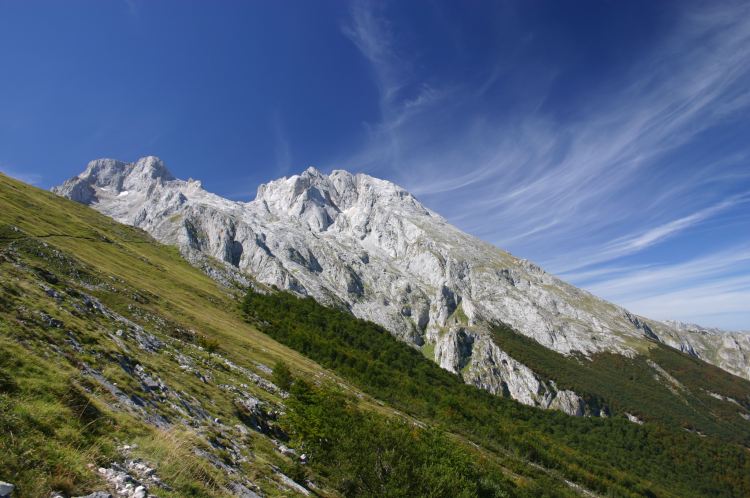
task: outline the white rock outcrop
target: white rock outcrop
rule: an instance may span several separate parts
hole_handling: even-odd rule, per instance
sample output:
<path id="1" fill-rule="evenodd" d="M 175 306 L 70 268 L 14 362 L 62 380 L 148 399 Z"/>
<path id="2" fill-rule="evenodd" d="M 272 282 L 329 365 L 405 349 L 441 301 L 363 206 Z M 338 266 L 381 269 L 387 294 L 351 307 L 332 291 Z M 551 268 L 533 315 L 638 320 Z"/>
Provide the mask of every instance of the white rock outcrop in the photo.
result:
<path id="1" fill-rule="evenodd" d="M 84 172 L 53 189 L 56 193 L 92 207 L 118 221 L 145 229 L 161 242 L 177 245 L 188 258 L 211 256 L 265 284 L 311 296 L 325 304 L 347 307 L 356 316 L 381 324 L 399 338 L 429 353 L 442 367 L 462 375 L 465 381 L 496 393 L 503 393 L 527 404 L 555 408 L 580 416 L 586 409 L 581 398 L 569 391 L 557 391 L 549 379 L 543 379 L 500 349 L 490 338 L 489 325 L 502 322 L 546 347 L 564 354 L 610 352 L 635 356 L 637 344 L 648 339 L 662 341 L 745 378 L 750 378 L 750 335 L 693 329 L 641 318 L 556 278 L 537 266 L 458 230 L 399 186 L 366 175 L 337 170 L 326 176 L 314 168 L 259 186 L 255 200 L 246 203 L 227 200 L 204 190 L 199 181 L 175 179 L 159 158 L 147 157 L 130 164 L 110 159 L 91 161 Z"/>

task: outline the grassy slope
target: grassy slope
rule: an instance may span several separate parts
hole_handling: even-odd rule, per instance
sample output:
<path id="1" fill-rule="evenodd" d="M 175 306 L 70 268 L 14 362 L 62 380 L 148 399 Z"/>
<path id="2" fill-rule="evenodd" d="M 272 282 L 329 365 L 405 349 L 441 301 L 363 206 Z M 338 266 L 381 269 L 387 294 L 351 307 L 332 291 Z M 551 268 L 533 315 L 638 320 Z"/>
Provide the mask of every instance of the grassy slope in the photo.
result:
<path id="1" fill-rule="evenodd" d="M 117 223 L 85 207 L 0 175 L 0 479 L 15 483 L 20 496 L 40 496 L 54 489 L 80 493 L 103 486 L 92 466 L 106 465 L 123 457 L 116 447 L 124 443 L 139 443 L 138 455 L 156 464 L 163 479 L 172 485 L 174 492 L 159 492 L 160 496 L 217 496 L 232 479 L 194 454 L 194 447 L 212 451 L 211 438 L 221 438 L 220 429 L 208 420 L 196 427 L 180 425 L 181 414 L 166 402 L 155 402 L 148 412 L 178 423 L 165 430 L 142 422 L 142 416 L 127 409 L 83 371 L 84 362 L 126 393 L 152 401 L 136 378 L 125 371 L 122 363 L 141 364 L 152 376 L 163 379 L 172 392 L 187 393 L 199 407 L 228 427 L 240 422 L 230 396 L 218 386 L 248 384 L 247 391 L 274 406 L 281 398 L 254 386 L 247 378 L 223 365 L 224 358 L 261 375 L 257 363 L 272 365 L 280 357 L 302 376 L 327 376 L 319 366 L 247 325 L 237 316 L 236 301 L 207 277 L 186 263 L 174 249 L 158 244 L 143 232 Z M 248 463 L 241 465 L 248 477 L 269 495 L 286 495 L 290 490 L 279 483 L 271 465 L 283 467 L 289 460 L 277 453 L 269 439 L 251 431 L 249 435 L 225 434 L 244 441 Z M 108 336 L 126 326 L 105 315 L 86 309 L 82 295 L 93 296 L 111 310 L 139 324 L 167 345 L 155 354 L 141 350 L 134 341 L 122 338 L 120 347 Z M 199 371 L 212 378 L 208 384 L 181 368 L 174 356 L 180 352 L 192 360 Z M 220 343 L 218 354 L 210 355 L 198 345 L 211 337 Z M 58 300 L 47 295 L 45 287 L 62 297 Z M 81 352 L 72 347 L 73 341 L 83 347 Z"/>

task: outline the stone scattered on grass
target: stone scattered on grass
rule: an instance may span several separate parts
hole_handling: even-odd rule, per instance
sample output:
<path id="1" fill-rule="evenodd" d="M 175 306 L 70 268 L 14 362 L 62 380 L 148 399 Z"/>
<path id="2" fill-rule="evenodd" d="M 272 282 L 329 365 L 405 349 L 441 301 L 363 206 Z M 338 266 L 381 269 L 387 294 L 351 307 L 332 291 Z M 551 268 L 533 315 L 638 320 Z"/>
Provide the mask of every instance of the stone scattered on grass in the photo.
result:
<path id="1" fill-rule="evenodd" d="M 9 498 L 12 494 L 15 488 L 16 487 L 12 484 L 7 482 L 0 481 L 0 498 Z"/>

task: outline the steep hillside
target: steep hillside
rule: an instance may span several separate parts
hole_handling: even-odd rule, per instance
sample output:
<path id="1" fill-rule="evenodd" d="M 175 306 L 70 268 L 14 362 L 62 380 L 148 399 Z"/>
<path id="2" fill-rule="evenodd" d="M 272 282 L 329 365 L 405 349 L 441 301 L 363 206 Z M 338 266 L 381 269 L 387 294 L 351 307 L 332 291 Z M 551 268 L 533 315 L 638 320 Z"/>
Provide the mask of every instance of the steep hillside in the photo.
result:
<path id="1" fill-rule="evenodd" d="M 524 406 L 465 384 L 459 375 L 442 369 L 377 325 L 354 318 L 351 314 L 283 293 L 260 294 L 252 289 L 238 306 L 245 289 L 230 282 L 242 278 L 204 256 L 204 269 L 230 286 L 221 286 L 185 261 L 174 248 L 161 245 L 139 230 L 120 224 L 88 208 L 0 175 L 0 481 L 13 482 L 18 496 L 45 496 L 54 490 L 68 497 L 105 489 L 119 496 L 417 496 L 428 490 L 434 496 L 644 496 L 742 496 L 750 494 L 748 449 L 713 434 L 704 436 L 659 422 L 631 423 L 616 412 L 612 418 L 577 418 Z M 705 371 L 676 360 L 672 372 L 690 390 L 710 380 L 698 378 Z M 731 377 L 715 383 L 717 396 L 743 397 L 745 385 L 731 383 Z M 565 380 L 584 391 L 576 378 Z"/>
<path id="2" fill-rule="evenodd" d="M 254 496 L 252 491 L 271 496 L 286 496 L 295 486 L 282 473 L 293 462 L 277 450 L 276 416 L 282 405 L 282 392 L 270 380 L 270 368 L 279 357 L 310 377 L 326 375 L 315 364 L 276 343 L 239 320 L 231 294 L 185 262 L 175 250 L 155 243 L 147 234 L 0 175 L 0 357 L 2 377 L 0 412 L 0 479 L 16 483 L 18 496 L 41 497 L 54 490 L 72 494 L 106 487 L 133 492 L 140 483 L 159 496 Z"/>
<path id="3" fill-rule="evenodd" d="M 54 190 L 59 194 L 91 206 L 121 222 L 143 228 L 162 242 L 175 245 L 192 261 L 208 255 L 260 282 L 313 297 L 321 303 L 345 308 L 358 317 L 378 323 L 468 383 L 531 405 L 562 410 L 570 414 L 606 414 L 606 407 L 590 403 L 549 369 L 539 370 L 508 351 L 492 331 L 501 323 L 559 354 L 593 359 L 606 352 L 633 358 L 650 349 L 653 341 L 671 346 L 742 377 L 750 378 L 750 335 L 689 330 L 636 316 L 557 279 L 532 263 L 517 258 L 456 229 L 401 188 L 389 182 L 338 170 L 326 176 L 314 169 L 260 186 L 256 199 L 250 203 L 233 202 L 204 191 L 199 182 L 176 180 L 158 158 L 148 157 L 131 164 L 105 159 L 91 162 L 84 172 Z M 651 375 L 659 375 L 661 367 L 652 361 L 645 364 Z"/>

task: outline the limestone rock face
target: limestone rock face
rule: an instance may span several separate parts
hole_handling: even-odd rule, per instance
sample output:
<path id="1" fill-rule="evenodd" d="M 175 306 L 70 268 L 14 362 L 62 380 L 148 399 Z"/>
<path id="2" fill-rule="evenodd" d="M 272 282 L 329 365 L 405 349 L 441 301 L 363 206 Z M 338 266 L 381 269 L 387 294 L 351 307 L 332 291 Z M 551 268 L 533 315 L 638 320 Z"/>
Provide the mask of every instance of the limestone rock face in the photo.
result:
<path id="1" fill-rule="evenodd" d="M 750 378 L 750 336 L 682 326 L 645 319 L 557 279 L 539 267 L 458 230 L 398 185 L 362 174 L 336 170 L 327 176 L 312 167 L 300 174 L 261 185 L 253 202 L 234 202 L 205 191 L 199 181 L 175 179 L 159 158 L 147 157 L 130 164 L 110 159 L 91 161 L 85 171 L 52 191 L 89 206 L 119 221 L 142 228 L 164 243 L 176 245 L 192 261 L 210 256 L 264 284 L 311 296 L 324 304 L 347 307 L 355 316 L 378 323 L 402 340 L 425 351 L 444 368 L 462 375 L 465 381 L 495 393 L 509 395 L 523 403 L 563 410 L 577 416 L 587 411 L 582 399 L 570 391 L 558 391 L 549 379 L 543 379 L 500 349 L 489 336 L 492 323 L 504 323 L 548 348 L 564 354 L 610 352 L 633 356 L 640 341 L 657 340 L 678 348 L 742 377 Z"/>

